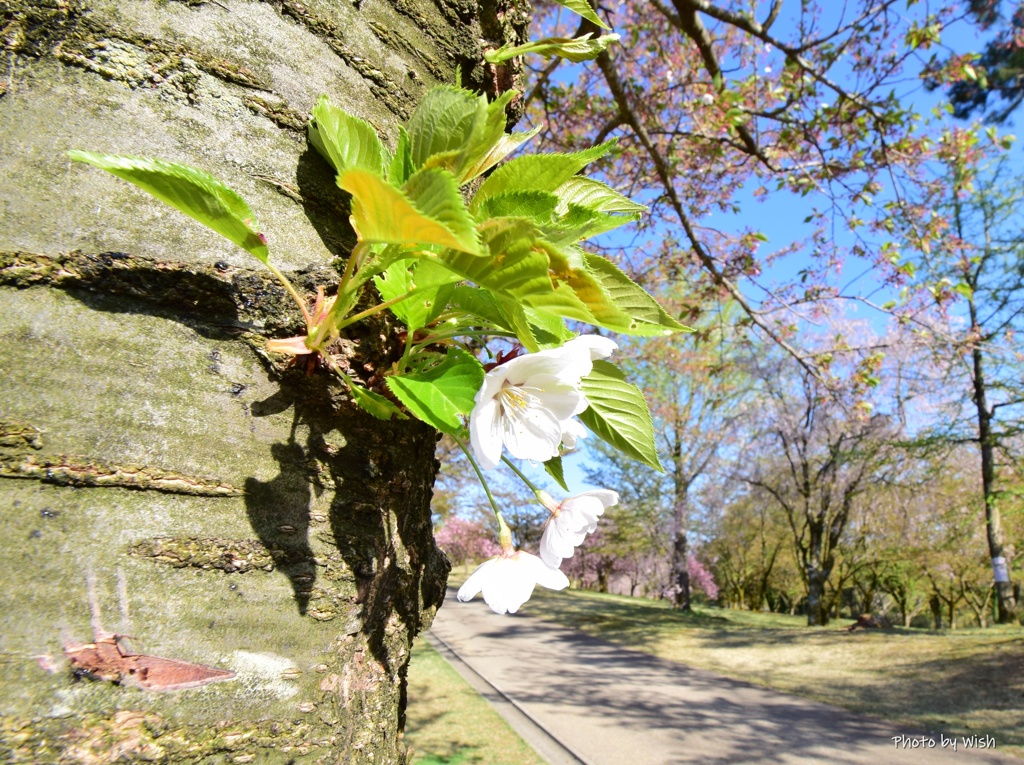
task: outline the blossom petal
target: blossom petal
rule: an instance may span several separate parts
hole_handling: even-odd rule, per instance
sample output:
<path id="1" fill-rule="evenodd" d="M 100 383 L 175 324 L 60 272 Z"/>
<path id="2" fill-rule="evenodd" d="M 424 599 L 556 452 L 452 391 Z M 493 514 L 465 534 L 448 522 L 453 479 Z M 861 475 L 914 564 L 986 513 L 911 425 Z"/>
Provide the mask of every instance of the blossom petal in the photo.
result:
<path id="1" fill-rule="evenodd" d="M 583 438 L 587 436 L 587 431 L 582 424 L 573 419 L 568 419 L 562 421 L 562 429 L 561 444 L 567 449 L 574 449 L 579 438 Z"/>
<path id="2" fill-rule="evenodd" d="M 485 469 L 492 469 L 497 466 L 500 460 L 502 447 L 503 424 L 500 407 L 495 399 L 491 398 L 477 404 L 471 414 L 469 426 L 471 447 L 478 462 Z"/>
<path id="3" fill-rule="evenodd" d="M 561 440 L 561 422 L 546 410 L 537 408 L 527 410 L 514 417 L 505 417 L 501 419 L 501 439 L 509 452 L 514 458 L 543 462 L 558 455 L 558 446 Z"/>
<path id="4" fill-rule="evenodd" d="M 583 395 L 579 389 L 579 384 L 569 384 L 556 375 L 535 375 L 517 389 L 524 394 L 531 397 L 530 404 L 547 408 L 558 420 L 565 420 L 577 413 Z"/>
<path id="5" fill-rule="evenodd" d="M 467 602 L 471 600 L 485 588 L 490 580 L 490 570 L 493 566 L 500 558 L 495 557 L 479 565 L 460 588 L 457 594 L 457 599 L 462 602 Z"/>
<path id="6" fill-rule="evenodd" d="M 598 335 L 582 335 L 564 344 L 567 346 L 572 344 L 576 344 L 585 347 L 589 350 L 591 359 L 594 360 L 608 358 L 618 347 L 616 343 L 611 339 Z"/>
<path id="7" fill-rule="evenodd" d="M 540 558 L 525 552 L 518 552 L 520 565 L 530 572 L 531 577 L 540 585 L 548 589 L 561 590 L 569 587 L 569 581 L 566 575 L 556 567 L 551 567 L 545 564 Z"/>
<path id="8" fill-rule="evenodd" d="M 601 489 L 585 492 L 563 501 L 560 506 L 561 512 L 560 519 L 568 516 L 567 520 L 573 531 L 585 531 L 590 534 L 596 529 L 598 519 L 604 512 L 606 508 L 618 504 L 619 496 L 616 491 Z"/>

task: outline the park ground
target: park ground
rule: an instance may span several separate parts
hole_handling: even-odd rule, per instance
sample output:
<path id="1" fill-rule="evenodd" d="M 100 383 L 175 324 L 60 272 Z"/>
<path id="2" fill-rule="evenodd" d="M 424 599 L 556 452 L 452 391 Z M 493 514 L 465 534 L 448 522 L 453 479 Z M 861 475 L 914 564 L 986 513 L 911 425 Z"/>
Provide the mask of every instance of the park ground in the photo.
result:
<path id="1" fill-rule="evenodd" d="M 553 592 L 538 590 L 523 609 L 525 613 L 666 659 L 766 687 L 810 698 L 911 728 L 959 736 L 993 736 L 1001 753 L 1024 758 L 1024 629 L 1018 626 L 948 631 L 901 629 L 847 631 L 850 620 L 840 620 L 825 627 L 808 628 L 803 617 L 698 607 L 689 615 L 671 610 L 665 602 L 580 591 Z M 421 639 L 415 648 L 410 676 L 408 738 L 415 751 L 415 765 L 532 764 L 541 762 L 438 654 Z"/>

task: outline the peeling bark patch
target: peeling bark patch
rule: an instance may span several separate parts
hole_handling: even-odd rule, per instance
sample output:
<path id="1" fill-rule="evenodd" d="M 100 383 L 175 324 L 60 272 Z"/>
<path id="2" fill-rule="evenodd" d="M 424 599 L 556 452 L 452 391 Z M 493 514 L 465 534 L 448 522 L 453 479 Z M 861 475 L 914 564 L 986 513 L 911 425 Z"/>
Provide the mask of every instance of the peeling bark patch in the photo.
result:
<path id="1" fill-rule="evenodd" d="M 42 435 L 43 431 L 29 424 L 7 421 L 0 421 L 0 447 L 13 448 L 22 448 L 27 447 L 38 450 L 43 447 Z"/>
<path id="2" fill-rule="evenodd" d="M 54 460 L 38 460 L 32 456 L 19 457 L 0 457 L 0 477 L 33 479 L 56 485 L 78 487 L 115 487 L 144 490 L 153 490 L 167 493 L 217 497 L 238 496 L 244 493 L 241 489 L 225 483 L 146 466 L 122 466 L 94 462 L 78 461 L 71 457 L 61 456 Z"/>
<path id="3" fill-rule="evenodd" d="M 136 542 L 129 549 L 129 554 L 134 557 L 148 559 L 177 568 L 194 568 L 204 570 L 216 569 L 229 573 L 245 573 L 256 570 L 271 571 L 280 566 L 314 562 L 312 558 L 295 549 L 270 548 L 255 540 L 238 540 L 190 537 L 186 538 L 158 537 Z"/>
<path id="4" fill-rule="evenodd" d="M 98 721 L 68 735 L 64 753 L 70 763 L 96 763 L 126 761 L 159 761 L 165 759 L 167 752 L 153 737 L 154 728 L 159 730 L 160 717 L 142 712 L 132 711 L 121 711 L 115 713 L 111 719 Z"/>

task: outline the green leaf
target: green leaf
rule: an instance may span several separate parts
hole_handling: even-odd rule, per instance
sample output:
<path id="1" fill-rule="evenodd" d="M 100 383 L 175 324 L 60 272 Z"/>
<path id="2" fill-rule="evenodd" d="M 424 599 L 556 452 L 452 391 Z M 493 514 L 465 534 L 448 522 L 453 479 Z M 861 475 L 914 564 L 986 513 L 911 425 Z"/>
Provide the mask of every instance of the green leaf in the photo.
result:
<path id="1" fill-rule="evenodd" d="M 364 121 L 348 114 L 334 104 L 325 96 L 321 96 L 312 113 L 308 128 L 309 141 L 320 154 L 340 173 L 349 169 L 363 169 L 382 177 L 389 158 L 374 128 Z"/>
<path id="2" fill-rule="evenodd" d="M 549 192 L 533 190 L 516 190 L 491 197 L 483 201 L 474 212 L 477 219 L 483 221 L 492 218 L 506 217 L 511 218 L 528 218 L 539 226 L 549 225 L 553 220 L 559 200 L 557 196 Z"/>
<path id="3" fill-rule="evenodd" d="M 452 174 L 436 169 L 417 172 L 400 190 L 373 173 L 363 170 L 348 170 L 338 175 L 338 186 L 353 195 L 352 210 L 352 223 L 361 241 L 413 245 L 436 245 L 474 254 L 479 249 L 472 219 L 467 211 Z"/>
<path id="4" fill-rule="evenodd" d="M 479 245 L 476 223 L 466 207 L 454 177 L 447 171 L 431 169 L 419 171 L 410 178 L 403 187 L 418 209 L 428 216 L 440 222 L 457 236 L 465 252 L 479 252 Z"/>
<path id="5" fill-rule="evenodd" d="M 596 360 L 590 375 L 582 379 L 582 391 L 591 405 L 578 417 L 586 426 L 603 440 L 625 454 L 659 471 L 664 471 L 657 454 L 654 442 L 653 424 L 642 392 L 635 385 L 626 382 L 620 370 L 608 361 Z"/>
<path id="6" fill-rule="evenodd" d="M 521 145 L 535 136 L 543 126 L 539 125 L 529 131 L 509 135 L 505 133 L 506 122 L 506 106 L 519 92 L 515 90 L 509 90 L 487 106 L 487 115 L 484 129 L 473 146 L 468 148 L 465 163 L 459 178 L 461 184 L 465 184 L 488 170 L 514 151 Z"/>
<path id="7" fill-rule="evenodd" d="M 645 206 L 636 203 L 603 183 L 587 177 L 573 176 L 554 191 L 559 200 L 559 212 L 563 214 L 568 211 L 568 205 L 573 204 L 600 212 L 611 213 L 638 213 L 647 210 Z"/>
<path id="8" fill-rule="evenodd" d="M 467 161 L 487 132 L 488 124 L 488 112 L 486 98 L 462 89 L 448 86 L 439 86 L 428 91 L 416 109 L 408 123 L 413 165 L 417 168 L 443 167 L 459 177 Z"/>
<path id="9" fill-rule="evenodd" d="M 378 419 L 387 421 L 395 417 L 399 419 L 408 419 L 407 415 L 393 402 L 381 395 L 354 384 L 349 380 L 347 380 L 354 402 L 362 409 Z"/>
<path id="10" fill-rule="evenodd" d="M 551 478 L 555 480 L 562 489 L 568 492 L 569 488 L 564 477 L 564 471 L 561 457 L 557 456 L 548 460 L 543 463 L 545 470 Z"/>
<path id="11" fill-rule="evenodd" d="M 486 51 L 483 56 L 488 63 L 498 64 L 515 57 L 527 54 L 536 54 L 548 57 L 560 57 L 576 63 L 594 59 L 604 52 L 610 44 L 620 39 L 618 34 L 606 35 L 591 39 L 593 34 L 588 33 L 578 38 L 554 37 L 531 41 L 523 45 L 511 47 L 506 44 L 499 49 Z"/>
<path id="12" fill-rule="evenodd" d="M 156 160 L 135 158 L 72 150 L 67 153 L 71 159 L 91 164 L 138 186 L 152 195 L 196 220 L 244 249 L 264 263 L 269 262 L 269 251 L 263 236 L 248 205 L 237 192 L 203 171 L 184 165 Z"/>
<path id="13" fill-rule="evenodd" d="M 516 191 L 532 191 L 553 192 L 586 166 L 601 157 L 614 147 L 614 141 L 610 141 L 579 152 L 568 154 L 538 154 L 514 158 L 496 169 L 483 183 L 470 204 L 470 209 L 475 212 L 486 199 L 504 193 Z"/>
<path id="14" fill-rule="evenodd" d="M 399 136 L 395 153 L 388 168 L 388 180 L 393 186 L 400 187 L 412 176 L 415 171 L 412 161 L 410 139 L 405 127 L 399 126 Z"/>
<path id="15" fill-rule="evenodd" d="M 571 245 L 586 239 L 615 229 L 639 219 L 640 213 L 618 214 L 604 213 L 575 205 L 569 205 L 568 210 L 551 226 L 545 228 L 545 238 L 557 245 Z"/>
<path id="16" fill-rule="evenodd" d="M 526 306 L 522 309 L 538 345 L 542 348 L 548 348 L 559 347 L 574 337 L 575 333 L 568 329 L 561 318 L 540 310 Z"/>
<path id="17" fill-rule="evenodd" d="M 547 255 L 533 248 L 538 229 L 529 221 L 522 218 L 495 218 L 482 223 L 479 228 L 486 255 L 482 256 L 451 250 L 444 251 L 438 257 L 441 262 L 455 272 L 496 294 L 504 294 L 523 301 L 530 296 L 554 290 L 548 274 L 549 261 Z"/>
<path id="18" fill-rule="evenodd" d="M 666 336 L 681 331 L 694 331 L 667 314 L 656 300 L 615 266 L 611 261 L 599 255 L 586 253 L 585 260 L 587 269 L 611 300 L 617 310 L 628 317 L 629 321 L 628 325 L 604 326 L 623 333 L 644 336 Z M 582 296 L 585 303 L 589 305 L 587 296 Z M 595 305 L 591 310 L 598 311 Z"/>
<path id="19" fill-rule="evenodd" d="M 382 299 L 388 302 L 416 289 L 416 293 L 389 308 L 405 325 L 410 333 L 432 323 L 443 310 L 454 288 L 453 282 L 458 281 L 459 277 L 436 263 L 421 259 L 411 266 L 406 262 L 395 263 L 374 280 Z"/>
<path id="20" fill-rule="evenodd" d="M 591 21 L 604 29 L 609 29 L 611 28 L 598 17 L 593 8 L 587 0 L 555 0 L 557 2 L 571 11 Z"/>
<path id="21" fill-rule="evenodd" d="M 424 372 L 388 376 L 387 381 L 388 387 L 415 417 L 445 433 L 454 434 L 463 429 L 463 423 L 460 415 L 469 415 L 475 403 L 474 399 L 483 382 L 484 370 L 479 361 L 469 353 L 452 348 L 440 364 Z"/>

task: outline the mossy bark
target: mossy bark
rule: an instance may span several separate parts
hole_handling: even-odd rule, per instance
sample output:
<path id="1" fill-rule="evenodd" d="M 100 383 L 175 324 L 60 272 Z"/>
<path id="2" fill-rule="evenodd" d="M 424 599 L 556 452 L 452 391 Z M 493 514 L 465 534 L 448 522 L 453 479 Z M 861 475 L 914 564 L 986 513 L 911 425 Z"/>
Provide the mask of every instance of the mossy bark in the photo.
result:
<path id="1" fill-rule="evenodd" d="M 357 410 L 334 379 L 316 368 L 288 367 L 262 350 L 267 338 L 299 334 L 301 319 L 276 282 L 243 251 L 121 181 L 65 159 L 71 148 L 163 158 L 200 167 L 237 188 L 258 215 L 275 261 L 308 295 L 338 279 L 335 265 L 353 243 L 345 201 L 325 163 L 305 145 L 304 120 L 321 93 L 372 123 L 388 143 L 428 86 L 461 78 L 482 91 L 509 80 L 482 66 L 481 47 L 519 39 L 528 7 L 461 0 L 251 1 L 15 0 L 4 5 L 6 69 L 0 88 L 0 366 L 0 497 L 5 531 L 0 560 L 2 757 L 14 762 L 404 762 L 405 676 L 411 641 L 430 621 L 442 598 L 449 564 L 433 543 L 429 509 L 437 433 L 413 420 L 382 423 Z M 191 689 L 162 692 L 74 676 L 64 653 L 69 645 L 92 642 L 97 627 L 130 636 L 137 653 L 229 669 L 235 678 Z M 360 325 L 343 341 L 349 370 L 368 381 L 399 352 L 394 328 L 381 321 Z M 91 618 L 90 599 L 99 605 L 99 626 Z"/>

